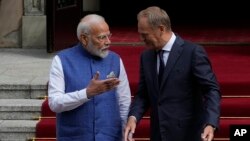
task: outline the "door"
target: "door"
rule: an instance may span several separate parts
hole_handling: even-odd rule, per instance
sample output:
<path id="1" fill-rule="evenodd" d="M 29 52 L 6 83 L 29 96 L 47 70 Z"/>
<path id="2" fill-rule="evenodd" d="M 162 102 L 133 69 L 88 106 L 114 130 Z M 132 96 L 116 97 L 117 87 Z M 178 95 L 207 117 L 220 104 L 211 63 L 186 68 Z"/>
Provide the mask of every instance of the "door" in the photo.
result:
<path id="1" fill-rule="evenodd" d="M 47 12 L 47 52 L 53 52 L 61 50 L 69 47 L 77 43 L 78 42 L 76 33 L 76 29 L 79 22 L 79 21 L 83 15 L 82 8 L 82 0 L 46 0 Z"/>

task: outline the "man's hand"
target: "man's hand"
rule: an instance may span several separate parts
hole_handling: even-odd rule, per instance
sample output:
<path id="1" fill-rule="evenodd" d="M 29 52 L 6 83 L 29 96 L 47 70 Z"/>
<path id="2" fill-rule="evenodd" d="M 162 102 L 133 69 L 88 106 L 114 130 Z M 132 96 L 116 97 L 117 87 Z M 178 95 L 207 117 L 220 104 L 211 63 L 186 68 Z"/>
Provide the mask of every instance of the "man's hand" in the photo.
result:
<path id="1" fill-rule="evenodd" d="M 207 125 L 204 129 L 203 133 L 201 135 L 202 141 L 212 141 L 212 140 L 214 137 L 214 129 L 215 131 L 214 127 L 210 126 L 212 125 Z"/>
<path id="2" fill-rule="evenodd" d="M 120 80 L 116 78 L 110 78 L 103 80 L 99 80 L 99 74 L 100 76 L 99 72 L 97 72 L 92 79 L 86 89 L 87 97 L 90 98 L 94 96 L 110 90 L 114 88 L 119 84 Z"/>
<path id="3" fill-rule="evenodd" d="M 135 132 L 136 125 L 136 121 L 135 117 L 131 116 L 130 116 L 126 125 L 124 136 L 124 141 L 134 141 L 133 136 L 133 135 Z"/>

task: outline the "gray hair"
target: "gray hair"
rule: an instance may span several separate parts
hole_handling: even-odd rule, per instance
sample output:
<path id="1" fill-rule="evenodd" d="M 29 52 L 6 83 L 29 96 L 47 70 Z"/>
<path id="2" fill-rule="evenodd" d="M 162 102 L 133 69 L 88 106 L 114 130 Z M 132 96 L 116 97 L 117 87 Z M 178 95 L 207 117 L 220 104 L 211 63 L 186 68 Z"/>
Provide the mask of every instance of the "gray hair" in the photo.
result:
<path id="1" fill-rule="evenodd" d="M 165 26 L 167 30 L 171 30 L 171 22 L 169 17 L 165 10 L 162 9 L 156 6 L 151 6 L 153 7 L 149 7 L 139 12 L 137 16 L 137 20 L 138 20 L 143 17 L 147 18 L 148 20 L 149 25 L 153 28 L 155 28 L 159 26 L 159 25 L 163 25 Z"/>
<path id="2" fill-rule="evenodd" d="M 81 19 L 77 27 L 77 36 L 80 41 L 80 38 L 81 34 L 90 34 L 91 28 L 92 25 L 95 24 L 96 24 L 102 21 L 105 21 L 104 17 L 101 16 L 96 14 L 89 14 L 87 15 Z"/>

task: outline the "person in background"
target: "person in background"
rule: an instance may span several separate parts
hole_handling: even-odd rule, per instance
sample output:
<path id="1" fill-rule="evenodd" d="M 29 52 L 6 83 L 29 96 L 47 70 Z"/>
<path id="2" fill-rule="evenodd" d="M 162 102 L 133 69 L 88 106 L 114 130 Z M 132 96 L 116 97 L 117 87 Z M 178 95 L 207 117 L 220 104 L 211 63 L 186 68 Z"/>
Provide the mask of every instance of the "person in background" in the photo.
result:
<path id="1" fill-rule="evenodd" d="M 127 121 L 127 117 L 131 100 L 131 94 L 127 76 L 122 60 L 119 55 L 109 50 L 111 33 L 108 25 L 102 16 L 94 14 L 89 14 L 82 18 L 77 27 L 77 36 L 79 40 L 78 44 L 70 48 L 62 50 L 54 57 L 52 62 L 49 76 L 48 95 L 49 108 L 56 113 L 56 136 L 58 141 L 118 141 L 123 139 L 123 128 Z"/>
<path id="2" fill-rule="evenodd" d="M 150 108 L 150 141 L 212 141 L 215 130 L 219 127 L 220 109 L 220 101 L 221 97 L 220 88 L 208 57 L 203 47 L 183 39 L 172 31 L 170 19 L 166 11 L 156 6 L 152 6 L 140 11 L 137 16 L 138 24 L 138 31 L 141 39 L 147 48 L 141 55 L 140 62 L 140 76 L 138 90 L 130 109 L 128 121 L 125 130 L 124 137 L 125 141 L 129 141 L 134 140 L 133 137 L 137 125 L 146 111 Z"/>

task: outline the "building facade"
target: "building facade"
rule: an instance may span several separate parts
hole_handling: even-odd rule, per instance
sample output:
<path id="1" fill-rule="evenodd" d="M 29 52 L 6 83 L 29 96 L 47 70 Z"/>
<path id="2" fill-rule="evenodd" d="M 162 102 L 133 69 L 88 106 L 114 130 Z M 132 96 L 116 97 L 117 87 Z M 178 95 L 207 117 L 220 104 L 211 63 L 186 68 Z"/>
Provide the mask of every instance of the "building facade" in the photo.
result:
<path id="1" fill-rule="evenodd" d="M 55 0 L 57 1 L 51 0 L 0 0 L 0 48 L 47 48 L 47 30 L 48 26 L 47 19 L 47 14 L 53 14 L 53 12 L 47 13 L 46 9 L 47 7 L 46 3 L 52 2 L 59 6 L 64 6 L 73 2 L 73 5 L 78 0 Z M 82 10 L 87 10 L 89 11 L 94 10 L 98 11 L 99 0 L 82 0 L 82 4 L 84 3 L 84 6 L 82 5 Z"/>

